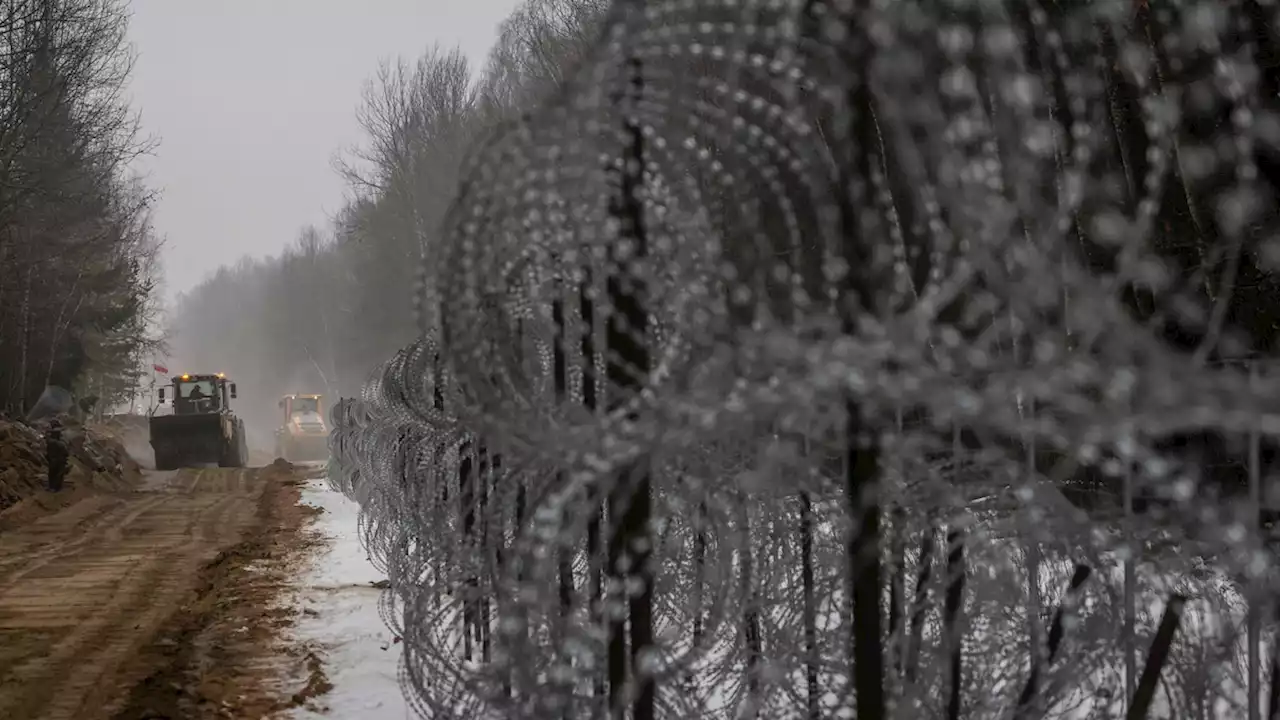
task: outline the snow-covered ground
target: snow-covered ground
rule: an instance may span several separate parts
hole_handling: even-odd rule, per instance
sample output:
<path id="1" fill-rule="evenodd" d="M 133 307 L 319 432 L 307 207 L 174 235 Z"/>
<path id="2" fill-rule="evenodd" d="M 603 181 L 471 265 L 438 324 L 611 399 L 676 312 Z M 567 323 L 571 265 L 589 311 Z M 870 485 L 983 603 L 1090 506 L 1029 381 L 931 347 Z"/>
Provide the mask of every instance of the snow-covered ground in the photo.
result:
<path id="1" fill-rule="evenodd" d="M 303 503 L 324 509 L 313 527 L 329 541 L 314 553 L 310 566 L 304 569 L 298 580 L 298 605 L 304 612 L 295 630 L 297 639 L 322 659 L 324 671 L 334 688 L 311 703 L 317 707 L 296 709 L 292 717 L 299 719 L 405 720 L 416 717 L 408 708 L 397 682 L 397 671 L 402 648 L 377 614 L 380 591 L 372 585 L 386 578 L 370 564 L 360 543 L 357 526 L 358 505 L 328 487 L 323 479 L 310 479 L 302 490 Z"/>

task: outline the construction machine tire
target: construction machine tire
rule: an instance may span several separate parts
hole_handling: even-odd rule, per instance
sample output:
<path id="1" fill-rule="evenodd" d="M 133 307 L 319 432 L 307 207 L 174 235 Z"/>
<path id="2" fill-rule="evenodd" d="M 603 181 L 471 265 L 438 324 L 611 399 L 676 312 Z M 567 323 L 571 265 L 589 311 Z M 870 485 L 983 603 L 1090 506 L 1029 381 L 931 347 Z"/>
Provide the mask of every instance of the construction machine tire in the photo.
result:
<path id="1" fill-rule="evenodd" d="M 233 431 L 232 436 L 226 440 L 223 446 L 222 456 L 218 466 L 228 468 L 241 468 L 245 466 L 245 458 L 242 449 L 241 433 L 238 425 Z"/>
<path id="2" fill-rule="evenodd" d="M 246 467 L 249 462 L 249 453 L 247 443 L 247 435 L 244 430 L 243 424 L 241 421 L 238 436 L 238 453 L 240 461 L 239 467 Z"/>
<path id="3" fill-rule="evenodd" d="M 244 467 L 244 463 L 240 455 L 237 445 L 230 445 L 226 448 L 223 460 L 219 463 L 220 467 L 229 468 L 240 468 Z"/>

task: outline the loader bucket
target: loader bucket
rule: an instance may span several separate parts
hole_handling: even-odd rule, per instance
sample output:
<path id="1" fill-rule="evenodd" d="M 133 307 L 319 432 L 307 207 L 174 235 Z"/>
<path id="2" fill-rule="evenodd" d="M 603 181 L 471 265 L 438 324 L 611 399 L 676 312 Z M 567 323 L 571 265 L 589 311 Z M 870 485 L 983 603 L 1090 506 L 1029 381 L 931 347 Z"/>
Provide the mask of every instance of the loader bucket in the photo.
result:
<path id="1" fill-rule="evenodd" d="M 221 416 L 215 414 L 154 416 L 151 421 L 151 444 L 154 449 L 157 469 L 168 470 L 208 463 L 220 463 L 225 456 L 226 448 Z"/>

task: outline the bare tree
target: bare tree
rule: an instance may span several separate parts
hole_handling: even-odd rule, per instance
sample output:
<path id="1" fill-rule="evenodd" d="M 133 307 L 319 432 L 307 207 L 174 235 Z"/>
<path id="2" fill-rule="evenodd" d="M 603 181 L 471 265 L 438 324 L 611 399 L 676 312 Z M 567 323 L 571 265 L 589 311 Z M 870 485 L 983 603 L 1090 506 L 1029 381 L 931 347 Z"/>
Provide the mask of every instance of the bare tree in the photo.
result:
<path id="1" fill-rule="evenodd" d="M 128 15 L 123 5 L 112 0 L 42 0 L 38 2 L 7 2 L 0 9 L 0 211 L 0 255 L 5 269 L 0 279 L 0 406 L 13 410 L 27 408 L 48 382 L 73 388 L 91 372 L 110 400 L 123 399 L 133 384 L 142 355 L 157 344 L 155 241 L 148 218 L 153 194 L 128 174 L 128 163 L 151 146 L 140 136 L 137 116 L 124 99 L 124 87 L 133 63 L 125 35 Z"/>

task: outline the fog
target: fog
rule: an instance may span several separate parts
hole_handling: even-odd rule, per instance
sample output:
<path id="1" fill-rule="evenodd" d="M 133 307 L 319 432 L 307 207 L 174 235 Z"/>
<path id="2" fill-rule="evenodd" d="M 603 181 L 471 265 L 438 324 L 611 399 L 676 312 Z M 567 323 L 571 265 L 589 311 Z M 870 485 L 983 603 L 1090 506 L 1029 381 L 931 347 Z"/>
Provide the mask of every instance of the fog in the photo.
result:
<path id="1" fill-rule="evenodd" d="M 7 413 L 27 412 L 50 384 L 107 406 L 150 395 L 151 368 L 228 374 L 255 450 L 269 449 L 281 394 L 318 392 L 343 403 L 329 438 L 328 482 L 361 505 L 360 539 L 390 585 L 380 607 L 405 649 L 402 689 L 430 717 L 863 720 L 1277 717 L 1280 696 L 1276 598 L 1280 590 L 1280 365 L 1280 15 L 1275 2 L 947 0 L 941 3 L 585 0 L 319 6 L 308 3 L 136 3 L 132 23 L 117 0 L 2 1 L 0 71 L 16 91 L 0 95 L 0 221 L 0 398 Z"/>
<path id="2" fill-rule="evenodd" d="M 362 140 L 357 113 L 363 86 L 384 59 L 401 57 L 412 60 L 435 43 L 458 48 L 479 68 L 496 38 L 499 24 L 515 5 L 517 0 L 481 0 L 465 3 L 414 0 L 320 3 L 297 0 L 201 2 L 190 0 L 131 0 L 129 36 L 138 56 L 128 88 L 146 130 L 160 141 L 154 152 L 135 163 L 161 195 L 154 214 L 155 231 L 165 239 L 164 274 L 170 297 L 188 290 L 221 265 L 231 264 L 244 255 L 260 257 L 280 252 L 306 223 L 324 224 L 343 207 L 348 185 L 332 168 L 331 156 Z"/>
<path id="3" fill-rule="evenodd" d="M 224 372 L 237 381 L 242 393 L 235 407 L 248 420 L 260 444 L 275 421 L 276 398 L 284 392 L 329 392 L 307 356 L 266 359 L 247 337 L 226 342 L 223 325 L 245 326 L 272 321 L 251 302 L 231 305 L 196 288 L 223 268 L 235 267 L 243 258 L 277 258 L 309 224 L 332 236 L 334 219 L 347 211 L 350 200 L 363 191 L 335 167 L 371 140 L 359 120 L 365 92 L 385 62 L 415 62 L 434 46 L 457 50 L 467 59 L 477 83 L 504 18 L 512 12 L 516 0 L 483 0 L 467 4 L 405 0 L 320 4 L 291 0 L 266 3 L 243 0 L 209 3 L 133 0 L 129 36 L 138 54 L 129 87 L 132 102 L 142 112 L 143 128 L 159 140 L 153 151 L 134 163 L 157 194 L 152 221 L 155 234 L 165 242 L 161 252 L 169 345 L 155 359 L 174 372 Z M 222 323 L 206 318 L 194 327 L 186 295 L 223 313 Z M 401 291 L 399 306 L 388 300 L 379 310 L 391 315 L 408 306 L 408 295 Z M 299 342 L 286 334 L 281 343 Z"/>

